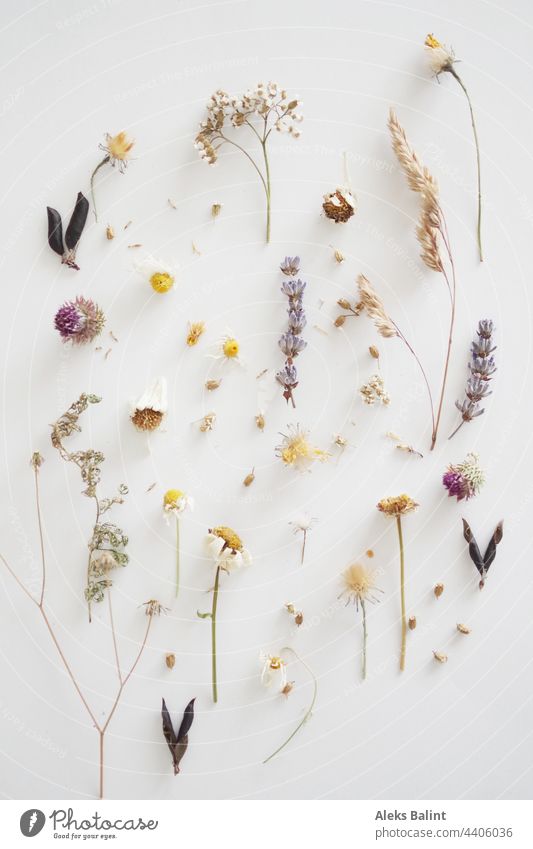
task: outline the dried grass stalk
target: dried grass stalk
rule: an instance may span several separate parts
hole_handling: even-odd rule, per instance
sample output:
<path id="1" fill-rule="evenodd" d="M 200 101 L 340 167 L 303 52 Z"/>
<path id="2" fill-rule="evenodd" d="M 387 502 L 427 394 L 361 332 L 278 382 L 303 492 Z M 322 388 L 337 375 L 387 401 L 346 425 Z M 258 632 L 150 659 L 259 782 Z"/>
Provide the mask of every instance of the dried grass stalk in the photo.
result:
<path id="1" fill-rule="evenodd" d="M 361 273 L 357 279 L 360 296 L 360 301 L 363 307 L 373 321 L 380 335 L 385 338 L 390 338 L 399 336 L 398 330 L 393 322 L 386 313 L 383 303 L 375 291 L 367 278 Z"/>

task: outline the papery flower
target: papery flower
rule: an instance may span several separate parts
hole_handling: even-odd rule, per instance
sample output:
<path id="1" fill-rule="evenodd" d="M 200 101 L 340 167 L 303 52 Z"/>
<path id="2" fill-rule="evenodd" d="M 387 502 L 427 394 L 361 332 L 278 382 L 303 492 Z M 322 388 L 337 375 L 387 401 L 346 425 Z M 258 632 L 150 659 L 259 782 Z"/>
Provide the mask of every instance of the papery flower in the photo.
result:
<path id="1" fill-rule="evenodd" d="M 105 143 L 98 145 L 105 154 L 104 158 L 100 161 L 92 173 L 90 179 L 91 193 L 93 201 L 93 208 L 96 222 L 98 220 L 95 199 L 94 184 L 94 180 L 99 170 L 105 165 L 109 164 L 113 167 L 117 166 L 119 171 L 123 173 L 126 169 L 129 159 L 131 150 L 135 142 L 129 139 L 126 132 L 122 131 L 114 136 L 108 133 L 105 134 Z"/>
<path id="2" fill-rule="evenodd" d="M 477 495 L 479 491 L 485 482 L 485 475 L 479 464 L 479 458 L 477 454 L 470 452 L 462 463 L 458 464 L 450 464 L 443 476 L 442 481 L 444 486 L 448 491 L 450 497 L 456 497 L 457 501 L 468 500 Z"/>
<path id="3" fill-rule="evenodd" d="M 165 378 L 160 377 L 155 380 L 140 397 L 134 407 L 131 417 L 131 421 L 138 430 L 149 432 L 154 431 L 159 428 L 168 409 L 167 390 L 167 383 Z"/>
<path id="4" fill-rule="evenodd" d="M 322 462 L 328 459 L 329 453 L 314 446 L 309 440 L 309 432 L 300 428 L 300 425 L 288 425 L 288 434 L 282 434 L 283 438 L 282 443 L 276 447 L 277 454 L 285 465 L 294 468 L 298 471 L 308 471 L 313 463 L 317 460 Z"/>
<path id="5" fill-rule="evenodd" d="M 240 343 L 231 332 L 228 332 L 220 339 L 212 349 L 214 353 L 206 355 L 212 358 L 224 362 L 242 365 L 242 362 L 240 358 Z"/>
<path id="6" fill-rule="evenodd" d="M 153 290 L 159 294 L 166 293 L 175 285 L 176 264 L 167 262 L 156 258 L 151 255 L 146 255 L 144 259 L 134 265 L 135 270 L 144 277 L 147 278 Z"/>
<path id="7" fill-rule="evenodd" d="M 141 605 L 145 608 L 145 612 L 147 616 L 158 616 L 163 613 L 167 613 L 168 609 L 157 600 L 155 599 L 151 599 Z"/>
<path id="8" fill-rule="evenodd" d="M 231 528 L 224 526 L 219 526 L 209 530 L 206 540 L 206 545 L 208 553 L 213 559 L 217 567 L 228 573 L 236 570 L 244 566 L 252 565 L 252 558 L 250 553 L 244 546 L 238 534 Z"/>
<path id="9" fill-rule="evenodd" d="M 60 307 L 55 316 L 54 323 L 64 342 L 70 341 L 74 344 L 85 344 L 91 342 L 101 333 L 105 323 L 105 316 L 100 307 L 91 300 L 79 296 L 73 301 L 67 301 Z"/>
<path id="10" fill-rule="evenodd" d="M 293 527 L 293 533 L 295 534 L 302 533 L 303 536 L 300 562 L 303 566 L 304 561 L 308 531 L 309 532 L 312 527 L 318 520 L 307 513 L 301 513 L 298 517 L 288 523 Z"/>
<path id="11" fill-rule="evenodd" d="M 454 51 L 441 44 L 432 34 L 428 34 L 425 40 L 425 48 L 431 70 L 437 76 L 441 73 L 450 71 L 455 61 Z"/>
<path id="12" fill-rule="evenodd" d="M 359 393 L 364 403 L 371 406 L 378 402 L 386 406 L 390 405 L 390 397 L 385 390 L 384 380 L 380 375 L 374 374 L 370 378 L 366 384 L 362 385 L 359 389 Z"/>
<path id="13" fill-rule="evenodd" d="M 326 217 L 332 220 L 336 223 L 345 223 L 353 216 L 356 210 L 356 202 L 354 197 L 348 189 L 344 188 L 337 188 L 334 192 L 324 195 L 324 199 L 322 207 Z"/>
<path id="14" fill-rule="evenodd" d="M 388 516 L 395 518 L 414 512 L 419 506 L 411 497 L 406 494 L 397 496 L 384 498 L 379 501 L 377 506 L 378 510 Z"/>
<path id="15" fill-rule="evenodd" d="M 291 257 L 287 255 L 284 260 L 280 265 L 280 269 L 283 274 L 289 277 L 294 277 L 298 273 L 300 266 L 300 257 L 298 256 Z"/>
<path id="16" fill-rule="evenodd" d="M 188 329 L 188 333 L 186 339 L 186 344 L 190 347 L 195 346 L 198 342 L 201 336 L 205 330 L 205 322 L 201 321 L 195 322 L 189 322 Z"/>
<path id="17" fill-rule="evenodd" d="M 194 510 L 194 499 L 182 491 L 175 489 L 170 489 L 164 494 L 163 501 L 163 510 L 165 517 L 169 518 L 169 515 L 178 515 L 182 513 L 186 510 Z"/>
<path id="18" fill-rule="evenodd" d="M 307 347 L 307 343 L 301 338 L 290 332 L 281 335 L 278 343 L 281 350 L 288 358 L 292 359 L 296 357 Z"/>
<path id="19" fill-rule="evenodd" d="M 362 665 L 362 679 L 366 680 L 367 654 L 367 633 L 366 602 L 373 603 L 379 600 L 375 594 L 380 591 L 375 582 L 375 573 L 359 563 L 353 563 L 342 574 L 343 589 L 338 598 L 346 597 L 346 605 L 353 603 L 358 611 L 361 607 L 362 614 L 363 636 Z"/>
<path id="20" fill-rule="evenodd" d="M 261 652 L 259 658 L 261 665 L 261 682 L 264 687 L 268 688 L 272 687 L 280 693 L 283 693 L 287 683 L 286 662 L 280 657 L 265 652 Z"/>

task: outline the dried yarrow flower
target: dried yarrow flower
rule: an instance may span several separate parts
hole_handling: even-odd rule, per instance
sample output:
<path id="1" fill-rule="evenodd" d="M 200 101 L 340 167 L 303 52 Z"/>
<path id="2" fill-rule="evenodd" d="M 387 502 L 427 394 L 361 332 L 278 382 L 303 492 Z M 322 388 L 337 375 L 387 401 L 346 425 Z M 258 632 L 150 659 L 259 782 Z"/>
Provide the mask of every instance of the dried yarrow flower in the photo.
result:
<path id="1" fill-rule="evenodd" d="M 194 144 L 201 158 L 212 164 L 216 163 L 219 149 L 225 144 L 232 144 L 247 157 L 259 175 L 266 199 L 266 242 L 270 242 L 271 193 L 270 170 L 268 156 L 268 141 L 273 129 L 279 132 L 287 132 L 293 139 L 300 136 L 298 125 L 304 117 L 297 110 L 302 104 L 296 99 L 289 99 L 286 91 L 273 82 L 266 84 L 259 82 L 255 88 L 237 97 L 231 96 L 223 90 L 217 90 L 208 101 L 206 118 L 202 121 Z M 259 142 L 263 165 L 229 135 L 234 127 L 238 129 L 246 127 L 251 131 L 253 140 Z"/>
<path id="2" fill-rule="evenodd" d="M 367 631 L 366 602 L 373 603 L 379 600 L 375 592 L 381 592 L 375 582 L 375 573 L 359 563 L 353 563 L 342 574 L 342 580 L 344 588 L 338 598 L 345 596 L 347 605 L 351 603 L 355 605 L 357 612 L 361 606 L 363 633 L 362 666 L 362 679 L 366 680 L 367 658 Z"/>
<path id="3" fill-rule="evenodd" d="M 445 73 L 449 73 L 458 83 L 466 97 L 469 109 L 474 142 L 476 153 L 477 177 L 477 241 L 480 261 L 483 261 L 481 234 L 481 208 L 482 204 L 481 185 L 480 151 L 476 125 L 472 103 L 467 89 L 455 66 L 457 61 L 453 50 L 438 41 L 432 34 L 428 34 L 425 40 L 425 48 L 430 67 L 436 78 Z"/>
<path id="4" fill-rule="evenodd" d="M 295 403 L 293 393 L 298 384 L 298 377 L 296 368 L 293 360 L 307 347 L 307 343 L 301 336 L 307 322 L 303 306 L 303 294 L 307 284 L 299 280 L 284 281 L 281 288 L 282 293 L 288 297 L 288 330 L 280 336 L 278 343 L 280 348 L 286 359 L 284 367 L 276 375 L 276 380 L 283 388 L 283 396 L 287 402 L 291 401 L 293 408 L 295 408 Z M 299 257 L 287 257 L 280 267 L 283 273 L 288 274 L 282 269 L 299 266 Z"/>
<path id="5" fill-rule="evenodd" d="M 458 426 L 451 435 L 450 439 L 455 435 L 465 422 L 469 422 L 484 413 L 484 408 L 480 409 L 480 402 L 491 394 L 488 384 L 492 380 L 492 376 L 496 370 L 495 361 L 492 354 L 497 348 L 493 343 L 494 324 L 490 319 L 479 320 L 477 331 L 477 337 L 473 340 L 471 348 L 471 357 L 468 365 L 470 376 L 467 381 L 465 391 L 466 398 L 462 402 L 456 401 L 455 405 L 461 414 L 462 420 Z"/>
<path id="6" fill-rule="evenodd" d="M 328 459 L 329 453 L 314 446 L 309 440 L 309 432 L 300 428 L 300 424 L 294 425 L 288 425 L 288 434 L 281 434 L 283 438 L 282 443 L 276 447 L 276 452 L 284 464 L 289 467 L 294 468 L 298 471 L 309 471 L 313 463 L 318 460 L 322 462 Z"/>
<path id="7" fill-rule="evenodd" d="M 188 735 L 194 719 L 194 697 L 186 706 L 180 726 L 177 733 L 175 732 L 171 718 L 163 697 L 161 713 L 163 734 L 172 757 L 174 776 L 180 773 L 180 763 L 188 747 Z"/>
<path id="8" fill-rule="evenodd" d="M 365 405 L 373 405 L 377 402 L 387 406 L 390 404 L 390 397 L 385 390 L 384 379 L 379 375 L 375 374 L 370 377 L 367 383 L 361 386 L 358 391 Z"/>
<path id="9" fill-rule="evenodd" d="M 64 342 L 71 342 L 76 345 L 85 344 L 91 342 L 101 333 L 105 323 L 105 316 L 100 307 L 91 300 L 79 296 L 73 301 L 67 301 L 60 307 L 55 316 L 54 324 Z"/>
<path id="10" fill-rule="evenodd" d="M 449 497 L 456 497 L 457 501 L 468 500 L 477 495 L 485 481 L 485 475 L 479 465 L 479 458 L 477 454 L 470 452 L 462 463 L 449 465 L 442 479 L 443 485 L 447 489 Z"/>
<path id="11" fill-rule="evenodd" d="M 76 260 L 76 250 L 87 220 L 89 204 L 83 194 L 79 192 L 63 240 L 63 228 L 61 216 L 56 209 L 47 206 L 48 230 L 48 242 L 51 249 L 61 257 L 61 262 L 71 268 L 79 270 Z"/>
<path id="12" fill-rule="evenodd" d="M 324 195 L 322 206 L 325 216 L 336 223 L 346 223 L 354 214 L 356 210 L 356 202 L 354 197 L 350 191 L 346 188 L 337 188 L 332 192 Z"/>
<path id="13" fill-rule="evenodd" d="M 168 409 L 167 390 L 167 383 L 165 378 L 161 377 L 155 380 L 140 397 L 134 407 L 131 416 L 131 420 L 133 424 L 139 431 L 152 432 L 159 428 Z"/>
<path id="14" fill-rule="evenodd" d="M 469 546 L 469 554 L 480 576 L 479 589 L 483 588 L 485 584 L 486 575 L 496 556 L 496 550 L 503 537 L 503 520 L 498 523 L 492 535 L 484 555 L 482 555 L 472 531 L 467 521 L 463 517 L 463 535 Z"/>
<path id="15" fill-rule="evenodd" d="M 130 140 L 125 132 L 123 131 L 112 137 L 109 133 L 105 133 L 105 143 L 98 146 L 105 152 L 105 156 L 96 167 L 91 175 L 90 182 L 95 220 L 98 221 L 95 199 L 94 186 L 94 180 L 99 170 L 108 163 L 113 167 L 117 167 L 121 174 L 125 172 L 130 156 L 131 150 L 134 145 L 134 141 Z"/>

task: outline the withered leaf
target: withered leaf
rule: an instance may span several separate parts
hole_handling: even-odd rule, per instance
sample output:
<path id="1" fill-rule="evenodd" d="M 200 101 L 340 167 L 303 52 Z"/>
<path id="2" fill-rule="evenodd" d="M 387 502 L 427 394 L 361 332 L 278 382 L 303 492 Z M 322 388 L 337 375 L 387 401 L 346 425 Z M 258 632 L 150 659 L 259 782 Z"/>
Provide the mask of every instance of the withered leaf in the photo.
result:
<path id="1" fill-rule="evenodd" d="M 194 697 L 188 704 L 185 709 L 182 721 L 177 736 L 175 733 L 171 718 L 163 697 L 161 713 L 163 734 L 172 757 L 174 776 L 180 772 L 179 765 L 188 748 L 188 733 L 192 725 L 194 717 Z"/>

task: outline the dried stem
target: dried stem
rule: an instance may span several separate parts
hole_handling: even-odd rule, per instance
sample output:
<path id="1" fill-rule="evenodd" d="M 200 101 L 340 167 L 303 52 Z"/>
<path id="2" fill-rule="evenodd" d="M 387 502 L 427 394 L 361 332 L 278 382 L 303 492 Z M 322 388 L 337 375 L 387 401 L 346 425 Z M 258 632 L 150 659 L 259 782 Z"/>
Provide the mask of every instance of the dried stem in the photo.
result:
<path id="1" fill-rule="evenodd" d="M 470 115 L 474 139 L 476 153 L 477 175 L 477 196 L 478 200 L 477 209 L 477 239 L 480 262 L 483 262 L 483 256 L 481 236 L 481 222 L 482 206 L 481 183 L 481 168 L 479 143 L 476 124 L 474 115 L 473 106 L 467 89 L 458 73 L 455 70 L 453 66 L 450 66 L 449 71 L 456 80 L 462 89 L 467 99 Z"/>
<path id="2" fill-rule="evenodd" d="M 401 628 L 401 635 L 400 669 L 402 672 L 405 668 L 406 646 L 407 625 L 405 595 L 405 568 L 404 547 L 401 521 L 401 517 L 399 514 L 396 518 L 400 552 L 400 576 L 401 598 L 401 615 L 402 619 Z"/>
<path id="3" fill-rule="evenodd" d="M 218 601 L 218 596 L 220 573 L 221 566 L 217 566 L 215 581 L 213 592 L 213 599 L 211 617 L 211 631 L 212 653 L 212 692 L 213 702 L 217 703 L 218 698 L 217 681 L 217 669 L 216 646 L 216 617 Z"/>
<path id="4" fill-rule="evenodd" d="M 263 761 L 263 765 L 267 763 L 283 750 L 288 743 L 293 739 L 303 725 L 307 722 L 311 715 L 317 698 L 318 686 L 317 680 L 313 672 L 306 662 L 299 656 L 295 650 L 290 647 L 284 647 L 281 652 L 291 652 L 295 657 L 305 668 L 309 673 L 313 681 L 313 696 L 310 704 L 304 716 L 297 726 L 285 741 L 270 755 Z"/>
<path id="5" fill-rule="evenodd" d="M 363 630 L 363 638 L 362 661 L 362 677 L 364 681 L 366 679 L 367 663 L 367 626 L 366 611 L 366 607 L 364 599 L 361 599 L 362 618 Z"/>
<path id="6" fill-rule="evenodd" d="M 90 182 L 91 194 L 93 205 L 93 212 L 95 217 L 95 221 L 98 222 L 97 210 L 96 207 L 94 185 L 94 180 L 99 170 L 110 161 L 110 156 L 105 156 L 96 167 L 92 173 L 90 178 Z"/>

